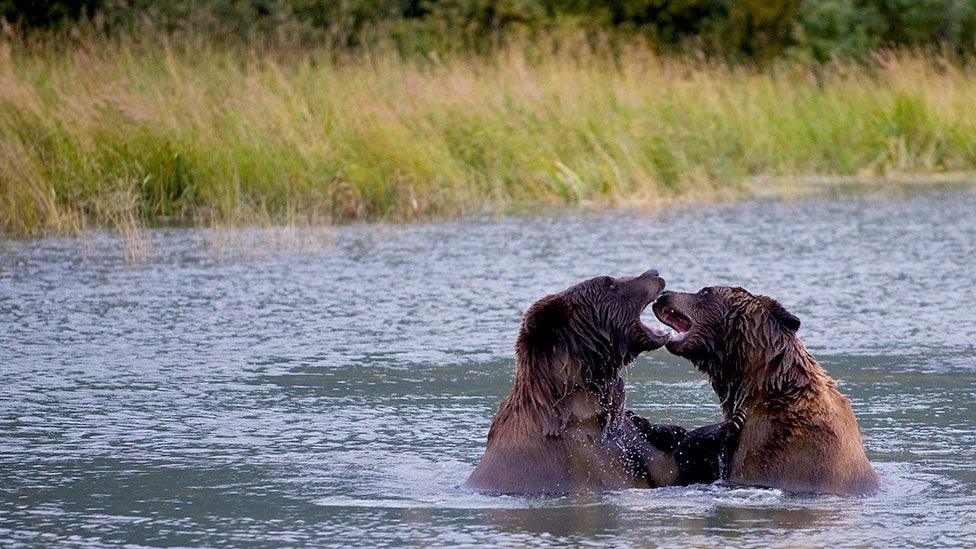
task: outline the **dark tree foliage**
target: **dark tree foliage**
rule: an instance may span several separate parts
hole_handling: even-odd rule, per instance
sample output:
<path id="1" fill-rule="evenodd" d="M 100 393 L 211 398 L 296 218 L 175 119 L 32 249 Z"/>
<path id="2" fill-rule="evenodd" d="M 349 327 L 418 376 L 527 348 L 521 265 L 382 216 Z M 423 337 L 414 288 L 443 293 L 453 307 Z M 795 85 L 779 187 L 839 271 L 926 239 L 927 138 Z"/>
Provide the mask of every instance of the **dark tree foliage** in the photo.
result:
<path id="1" fill-rule="evenodd" d="M 120 25 L 132 20 L 150 20 L 164 29 L 216 23 L 243 36 L 270 31 L 287 24 L 329 31 L 344 46 L 356 46 L 364 35 L 379 28 L 398 36 L 412 35 L 415 47 L 436 47 L 437 41 L 466 36 L 466 44 L 476 48 L 513 30 L 530 31 L 566 25 L 625 34 L 634 33 L 647 37 L 661 48 L 740 57 L 767 58 L 785 54 L 821 59 L 861 55 L 875 48 L 894 46 L 946 48 L 961 53 L 971 53 L 976 45 L 976 0 L 510 0 L 0 0 L 0 17 L 25 29 L 58 26 L 98 13 L 108 25 Z"/>
<path id="2" fill-rule="evenodd" d="M 100 0 L 0 0 L 0 17 L 16 22 L 29 27 L 37 27 L 50 26 L 72 21 L 86 14 L 90 15 L 102 7 L 104 3 Z"/>

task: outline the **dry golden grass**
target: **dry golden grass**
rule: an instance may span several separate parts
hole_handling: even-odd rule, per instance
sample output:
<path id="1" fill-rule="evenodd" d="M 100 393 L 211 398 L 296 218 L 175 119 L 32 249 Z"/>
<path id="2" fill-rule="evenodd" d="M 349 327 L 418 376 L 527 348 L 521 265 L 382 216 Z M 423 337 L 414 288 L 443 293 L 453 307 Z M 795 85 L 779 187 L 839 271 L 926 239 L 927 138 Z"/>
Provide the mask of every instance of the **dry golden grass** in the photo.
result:
<path id="1" fill-rule="evenodd" d="M 170 38 L 150 33 L 144 36 L 79 38 L 65 45 L 50 38 L 0 40 L 0 228 L 9 235 L 69 233 L 101 225 L 136 233 L 142 226 L 165 223 L 231 224 L 334 223 L 358 219 L 405 220 L 480 212 L 531 211 L 554 207 L 654 206 L 668 200 L 704 200 L 752 193 L 758 180 L 815 174 L 854 176 L 922 175 L 976 170 L 976 70 L 929 54 L 880 53 L 868 62 L 812 66 L 785 64 L 762 69 L 656 56 L 638 44 L 607 55 L 581 45 L 522 44 L 487 55 L 459 54 L 444 58 L 403 59 L 390 48 L 341 56 L 319 51 L 217 46 L 203 37 Z"/>

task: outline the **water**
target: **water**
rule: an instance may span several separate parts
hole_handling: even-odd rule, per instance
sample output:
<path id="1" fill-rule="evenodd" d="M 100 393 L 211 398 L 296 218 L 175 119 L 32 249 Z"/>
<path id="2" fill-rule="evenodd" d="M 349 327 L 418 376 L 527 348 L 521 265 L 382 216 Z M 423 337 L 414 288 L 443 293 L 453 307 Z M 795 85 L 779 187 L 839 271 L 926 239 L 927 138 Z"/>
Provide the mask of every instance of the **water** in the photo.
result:
<path id="1" fill-rule="evenodd" d="M 0 544 L 34 543 L 184 545 L 256 545 L 659 544 L 972 545 L 976 542 L 976 331 L 976 196 L 967 192 L 935 192 L 917 196 L 708 206 L 649 216 L 622 213 L 446 223 L 407 227 L 363 226 L 301 232 L 292 238 L 318 245 L 266 254 L 216 253 L 212 244 L 225 237 L 204 231 L 165 230 L 152 233 L 153 257 L 128 266 L 113 236 L 10 243 L 0 255 Z M 856 498 L 797 496 L 773 490 L 701 486 L 549 499 L 483 496 L 459 488 L 481 454 L 492 412 L 511 384 L 514 339 L 521 313 L 534 299 L 596 274 L 635 274 L 651 267 L 659 268 L 674 290 L 728 282 L 775 296 L 803 320 L 800 335 L 854 403 L 870 458 L 884 480 L 880 494 Z M 706 383 L 688 364 L 661 351 L 643 355 L 627 372 L 628 406 L 655 421 L 700 425 L 719 418 L 717 402 Z M 252 230 L 235 238 L 260 242 L 267 234 Z"/>

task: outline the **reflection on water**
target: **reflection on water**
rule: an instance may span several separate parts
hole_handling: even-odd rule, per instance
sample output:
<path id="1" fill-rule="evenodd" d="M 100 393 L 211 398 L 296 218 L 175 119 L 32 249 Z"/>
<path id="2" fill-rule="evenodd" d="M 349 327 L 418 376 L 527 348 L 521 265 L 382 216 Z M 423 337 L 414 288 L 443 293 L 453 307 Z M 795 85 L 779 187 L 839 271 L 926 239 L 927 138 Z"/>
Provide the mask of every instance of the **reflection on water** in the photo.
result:
<path id="1" fill-rule="evenodd" d="M 6 244 L 0 263 L 0 544 L 36 542 L 175 544 L 594 544 L 825 544 L 972 543 L 976 537 L 976 300 L 972 273 L 976 260 L 976 197 L 959 191 L 887 200 L 764 202 L 697 208 L 652 216 L 617 213 L 499 221 L 468 221 L 408 227 L 358 226 L 308 233 L 308 240 L 328 241 L 321 249 L 238 257 L 213 254 L 206 231 L 168 230 L 153 233 L 154 260 L 125 266 L 117 241 L 108 236 Z M 536 298 L 595 274 L 633 274 L 658 267 L 672 288 L 694 290 L 707 283 L 733 283 L 776 296 L 804 321 L 800 334 L 853 402 L 871 458 L 884 480 L 880 494 L 859 498 L 811 497 L 758 489 L 700 486 L 546 499 L 483 496 L 458 489 L 480 455 L 492 412 L 511 384 L 514 340 L 521 312 Z M 716 420 L 719 409 L 707 384 L 685 363 L 661 351 L 642 356 L 627 372 L 629 406 L 653 420 L 698 425 Z"/>

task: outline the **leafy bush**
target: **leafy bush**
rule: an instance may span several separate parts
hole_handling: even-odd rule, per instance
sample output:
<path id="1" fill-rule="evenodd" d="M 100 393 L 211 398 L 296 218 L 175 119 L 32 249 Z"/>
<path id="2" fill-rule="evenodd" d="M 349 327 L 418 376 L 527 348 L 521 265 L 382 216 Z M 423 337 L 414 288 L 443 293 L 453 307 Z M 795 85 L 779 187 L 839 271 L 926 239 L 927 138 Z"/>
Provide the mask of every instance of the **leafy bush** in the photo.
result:
<path id="1" fill-rule="evenodd" d="M 643 36 L 659 48 L 724 56 L 764 59 L 786 53 L 819 60 L 835 57 L 860 56 L 874 48 L 896 46 L 948 48 L 958 53 L 971 53 L 976 45 L 976 0 L 456 0 L 0 0 L 0 17 L 18 24 L 21 28 L 54 27 L 99 13 L 100 23 L 112 27 L 148 20 L 163 30 L 186 28 L 224 31 L 215 36 L 230 35 L 245 39 L 262 34 L 288 32 L 307 37 L 310 44 L 329 42 L 340 47 L 356 47 L 375 39 L 390 38 L 406 49 L 426 50 L 455 48 L 478 50 L 494 47 L 512 34 L 522 35 L 567 25 L 624 36 Z"/>

